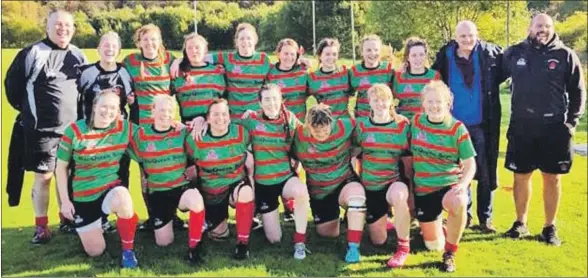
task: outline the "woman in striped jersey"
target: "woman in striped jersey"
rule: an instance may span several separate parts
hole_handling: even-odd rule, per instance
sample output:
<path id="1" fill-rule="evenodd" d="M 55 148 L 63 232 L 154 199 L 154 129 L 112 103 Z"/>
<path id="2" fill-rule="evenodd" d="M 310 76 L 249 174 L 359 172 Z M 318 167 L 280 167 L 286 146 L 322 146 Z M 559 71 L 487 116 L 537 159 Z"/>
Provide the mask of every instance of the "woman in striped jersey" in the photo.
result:
<path id="1" fill-rule="evenodd" d="M 320 65 L 319 69 L 309 74 L 309 93 L 315 97 L 319 103 L 322 103 L 330 107 L 333 116 L 336 118 L 343 117 L 349 119 L 350 115 L 348 107 L 349 99 L 353 94 L 353 90 L 350 85 L 348 71 L 346 67 L 337 65 L 338 58 L 340 47 L 339 40 L 332 38 L 324 38 L 319 43 L 317 49 L 317 55 L 319 59 Z"/>
<path id="2" fill-rule="evenodd" d="M 187 125 L 191 125 L 191 121 L 198 117 L 205 117 L 208 107 L 212 103 L 214 99 L 222 97 L 226 89 L 225 74 L 224 68 L 221 64 L 214 65 L 205 61 L 205 57 L 208 50 L 208 43 L 205 38 L 195 33 L 191 33 L 185 37 L 184 41 L 182 62 L 180 64 L 180 75 L 173 80 L 171 90 L 175 96 L 180 106 L 180 115 L 183 123 Z"/>
<path id="3" fill-rule="evenodd" d="M 204 221 L 204 206 L 202 197 L 197 189 L 188 189 L 189 181 L 186 175 L 187 157 L 185 149 L 186 136 L 190 134 L 186 129 L 176 130 L 172 126 L 176 113 L 176 100 L 170 95 L 158 95 L 154 97 L 152 116 L 154 120 L 154 124 L 141 126 L 131 142 L 132 150 L 131 157 L 140 164 L 147 181 L 150 216 L 153 220 L 155 241 L 158 246 L 168 246 L 174 241 L 174 235 L 172 221 L 178 209 L 182 211 L 189 211 L 189 225 L 188 229 L 189 243 L 188 261 L 192 263 L 198 263 L 202 262 L 199 241 L 200 243 Z"/>
<path id="4" fill-rule="evenodd" d="M 295 156 L 301 163 L 306 172 L 306 180 L 310 193 L 310 204 L 318 234 L 328 237 L 337 237 L 339 233 L 339 222 L 340 206 L 348 209 L 347 217 L 348 229 L 347 233 L 348 247 L 345 259 L 349 264 L 359 262 L 360 258 L 359 246 L 365 219 L 365 203 L 366 199 L 364 190 L 351 166 L 352 152 L 351 148 L 353 131 L 355 127 L 355 120 L 347 118 L 334 119 L 329 108 L 324 104 L 318 104 L 309 109 L 304 126 L 297 127 L 295 135 L 293 148 Z"/>
<path id="5" fill-rule="evenodd" d="M 216 99 L 209 107 L 207 114 L 207 120 L 209 127 L 200 140 L 196 140 L 190 135 L 186 140 L 186 146 L 189 156 L 194 162 L 198 169 L 198 176 L 204 200 L 209 233 L 209 238 L 221 240 L 227 238 L 229 233 L 227 220 L 228 216 L 228 206 L 230 205 L 236 208 L 236 222 L 237 242 L 234 257 L 241 260 L 249 257 L 248 244 L 255 206 L 253 189 L 248 180 L 245 169 L 245 163 L 247 155 L 247 147 L 250 142 L 249 132 L 241 125 L 231 123 L 228 104 L 225 99 Z"/>
<path id="6" fill-rule="evenodd" d="M 387 241 L 386 215 L 392 205 L 395 212 L 395 223 L 398 243 L 396 252 L 386 265 L 392 268 L 401 267 L 408 256 L 410 249 L 409 241 L 410 217 L 408 204 L 409 190 L 407 185 L 400 180 L 399 165 L 401 155 L 409 150 L 409 122 L 399 119 L 394 109 L 392 93 L 387 84 L 376 84 L 367 91 L 372 116 L 359 118 L 355 130 L 355 142 L 361 148 L 363 156 L 360 175 L 362 184 L 366 192 L 367 215 L 365 220 L 368 224 L 371 241 L 376 245 L 382 245 Z"/>
<path id="7" fill-rule="evenodd" d="M 413 116 L 417 113 L 423 112 L 421 100 L 421 92 L 426 85 L 433 80 L 440 80 L 440 76 L 438 72 L 427 67 L 427 57 L 429 50 L 426 41 L 417 37 L 412 37 L 406 40 L 404 48 L 404 66 L 405 70 L 396 72 L 392 84 L 392 88 L 395 98 L 399 100 L 398 107 L 398 113 L 412 120 Z"/>
<path id="8" fill-rule="evenodd" d="M 61 202 L 61 212 L 65 218 L 73 221 L 84 249 L 88 255 L 93 257 L 101 255 L 105 249 L 105 242 L 101 225 L 102 215 L 113 213 L 117 215 L 117 226 L 123 249 L 121 263 L 123 268 L 135 268 L 138 263 L 133 250 L 135 232 L 138 218 L 134 211 L 131 197 L 128 189 L 122 186 L 118 176 L 119 162 L 123 155 L 127 151 L 133 132 L 133 127 L 131 123 L 120 119 L 119 95 L 108 91 L 100 94 L 94 98 L 93 114 L 89 120 L 80 120 L 69 125 L 64 132 L 57 154 L 56 178 L 59 195 Z M 73 171 L 73 200 L 70 200 L 68 192 L 68 175 L 69 170 Z"/>
<path id="9" fill-rule="evenodd" d="M 133 123 L 148 126 L 153 124 L 153 117 L 151 116 L 154 97 L 159 94 L 170 95 L 170 87 L 171 79 L 169 74 L 170 70 L 169 66 L 174 58 L 171 52 L 167 51 L 163 45 L 160 28 L 152 24 L 148 24 L 137 29 L 134 35 L 134 41 L 141 52 L 131 54 L 126 57 L 123 62 L 125 67 L 133 79 L 135 92 L 135 103 L 131 106 L 130 119 Z M 148 209 L 148 194 L 144 176 L 142 176 L 142 189 L 143 199 Z M 140 230 L 151 230 L 152 226 L 149 209 L 148 211 L 149 219 L 139 227 Z M 174 222 L 176 227 L 183 227 L 183 223 L 179 218 L 175 217 Z"/>
<path id="10" fill-rule="evenodd" d="M 305 237 L 307 224 L 307 217 L 309 209 L 309 197 L 307 188 L 296 175 L 290 160 L 291 144 L 297 127 L 300 123 L 292 112 L 285 109 L 282 98 L 282 94 L 279 86 L 274 84 L 267 84 L 262 87 L 259 96 L 261 111 L 256 112 L 249 110 L 243 115 L 242 125 L 246 127 L 251 135 L 255 165 L 255 175 L 254 173 L 256 203 L 257 209 L 262 215 L 264 229 L 266 237 L 270 243 L 278 243 L 281 239 L 281 232 L 278 209 L 278 196 L 283 196 L 283 205 L 293 211 L 295 224 L 294 243 L 294 258 L 300 260 L 306 257 Z"/>
<path id="11" fill-rule="evenodd" d="M 441 81 L 433 81 L 423 88 L 422 97 L 424 113 L 419 113 L 414 117 L 411 129 L 411 150 L 413 154 L 416 215 L 420 223 L 425 245 L 430 249 L 440 249 L 444 241 L 440 231 L 440 216 L 443 209 L 448 212 L 446 236 L 443 258 L 443 270 L 450 272 L 456 271 L 455 254 L 466 223 L 467 189 L 474 176 L 476 170 L 475 153 L 469 134 L 464 124 L 453 118 L 450 112 L 453 97 L 448 87 Z"/>
<path id="12" fill-rule="evenodd" d="M 392 61 L 383 61 L 381 56 L 382 42 L 379 36 L 372 34 L 363 37 L 360 43 L 361 54 L 363 58 L 362 62 L 353 66 L 349 72 L 350 83 L 354 91 L 357 91 L 357 98 L 355 110 L 355 117 L 370 117 L 370 108 L 367 90 L 373 85 L 379 83 L 390 85 L 394 74 Z"/>

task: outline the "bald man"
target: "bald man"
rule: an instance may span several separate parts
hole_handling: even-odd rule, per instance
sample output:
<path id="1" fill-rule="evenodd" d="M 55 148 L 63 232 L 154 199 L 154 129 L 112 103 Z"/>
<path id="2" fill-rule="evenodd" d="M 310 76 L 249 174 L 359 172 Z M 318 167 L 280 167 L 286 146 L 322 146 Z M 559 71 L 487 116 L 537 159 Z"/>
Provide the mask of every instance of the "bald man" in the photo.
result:
<path id="1" fill-rule="evenodd" d="M 440 72 L 442 79 L 449 87 L 454 95 L 453 116 L 465 124 L 470 134 L 476 152 L 477 205 L 478 228 L 484 233 L 495 233 L 496 231 L 492 223 L 492 207 L 494 191 L 497 187 L 497 162 L 500 130 L 501 112 L 499 94 L 499 85 L 504 81 L 501 64 L 502 60 L 502 49 L 498 46 L 479 39 L 476 25 L 470 21 L 462 21 L 457 24 L 455 32 L 455 39 L 449 42 L 437 53 L 436 60 L 432 68 Z M 468 189 L 469 200 L 466 227 L 470 227 L 473 218 L 471 189 Z"/>
<path id="2" fill-rule="evenodd" d="M 88 61 L 81 50 L 70 44 L 75 30 L 73 17 L 71 13 L 64 11 L 54 11 L 48 17 L 46 31 L 46 38 L 23 49 L 19 52 L 8 70 L 5 81 L 7 98 L 12 107 L 21 113 L 24 133 L 24 153 L 23 162 L 25 170 L 35 172 L 32 194 L 36 228 L 32 241 L 34 245 L 48 242 L 51 236 L 48 226 L 49 185 L 52 178 L 56 163 L 56 152 L 61 137 L 66 126 L 77 119 L 77 108 L 78 94 L 76 82 L 79 73 L 78 68 Z"/>
<path id="3" fill-rule="evenodd" d="M 555 32 L 552 18 L 545 14 L 537 14 L 532 20 L 528 30 L 528 38 L 522 42 L 511 47 L 505 52 L 503 65 L 505 74 L 512 77 L 512 113 L 507 135 L 508 142 L 505 167 L 514 173 L 514 196 L 517 218 L 511 229 L 506 232 L 506 236 L 513 238 L 520 238 L 531 235 L 526 225 L 531 191 L 531 176 L 536 169 L 540 169 L 543 179 L 543 193 L 545 220 L 541 237 L 548 245 L 561 246 L 561 241 L 556 232 L 555 221 L 561 195 L 561 176 L 568 173 L 572 165 L 572 153 L 571 148 L 572 138 L 579 119 L 584 112 L 586 99 L 586 90 L 580 61 L 576 53 L 564 45 Z"/>

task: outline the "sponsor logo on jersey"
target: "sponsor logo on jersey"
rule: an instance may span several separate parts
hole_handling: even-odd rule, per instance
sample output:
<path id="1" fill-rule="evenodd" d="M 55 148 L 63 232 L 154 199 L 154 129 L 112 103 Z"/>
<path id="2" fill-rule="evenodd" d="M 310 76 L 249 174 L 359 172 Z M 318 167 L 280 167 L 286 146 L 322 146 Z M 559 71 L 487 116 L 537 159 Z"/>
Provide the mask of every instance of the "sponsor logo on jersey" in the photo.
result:
<path id="1" fill-rule="evenodd" d="M 526 66 L 526 61 L 525 59 L 521 57 L 521 59 L 520 57 L 517 61 L 517 66 Z"/>
<path id="2" fill-rule="evenodd" d="M 214 160 L 218 159 L 218 156 L 214 150 L 209 150 L 209 151 L 206 158 L 208 160 Z"/>

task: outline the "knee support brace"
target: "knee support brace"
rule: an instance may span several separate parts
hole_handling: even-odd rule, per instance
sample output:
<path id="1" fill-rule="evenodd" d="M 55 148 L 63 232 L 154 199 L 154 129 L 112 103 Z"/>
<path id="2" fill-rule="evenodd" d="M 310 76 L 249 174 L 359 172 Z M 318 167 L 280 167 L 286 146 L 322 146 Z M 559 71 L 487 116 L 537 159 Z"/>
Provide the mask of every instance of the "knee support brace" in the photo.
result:
<path id="1" fill-rule="evenodd" d="M 424 241 L 425 246 L 428 250 L 435 251 L 440 251 L 444 249 L 445 237 L 441 236 L 436 239 L 437 240 L 429 241 Z"/>
<path id="2" fill-rule="evenodd" d="M 364 196 L 360 196 L 357 195 L 353 196 L 349 196 L 347 200 L 347 211 L 350 212 L 354 211 L 361 212 L 365 212 L 366 210 L 366 197 Z"/>

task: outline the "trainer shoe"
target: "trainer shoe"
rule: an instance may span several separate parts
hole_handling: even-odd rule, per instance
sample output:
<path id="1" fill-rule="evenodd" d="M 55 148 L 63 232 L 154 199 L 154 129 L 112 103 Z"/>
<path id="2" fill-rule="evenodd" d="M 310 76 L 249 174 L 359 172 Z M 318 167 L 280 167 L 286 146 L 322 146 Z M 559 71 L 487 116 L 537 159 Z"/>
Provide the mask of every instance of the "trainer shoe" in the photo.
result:
<path id="1" fill-rule="evenodd" d="M 403 266 L 409 254 L 408 252 L 400 251 L 396 251 L 394 255 L 388 260 L 387 265 L 390 268 L 398 268 Z"/>
<path id="2" fill-rule="evenodd" d="M 194 248 L 190 248 L 186 259 L 190 264 L 195 265 L 204 263 L 204 261 L 202 257 L 202 242 L 201 242 Z"/>
<path id="3" fill-rule="evenodd" d="M 530 233 L 526 226 L 522 222 L 518 221 L 515 221 L 512 226 L 505 234 L 505 236 L 515 239 L 520 239 L 522 238 L 530 235 Z"/>
<path id="4" fill-rule="evenodd" d="M 31 241 L 32 244 L 45 244 L 49 242 L 51 238 L 51 233 L 48 227 L 49 226 L 37 226 L 33 237 Z"/>
<path id="5" fill-rule="evenodd" d="M 347 254 L 346 252 L 345 261 L 348 263 L 358 263 L 360 260 L 361 255 L 360 257 L 359 245 L 356 243 L 348 243 Z"/>
<path id="6" fill-rule="evenodd" d="M 249 249 L 247 244 L 238 243 L 236 246 L 235 252 L 233 257 L 238 260 L 243 260 L 249 258 Z"/>
<path id="7" fill-rule="evenodd" d="M 173 225 L 174 229 L 185 230 L 183 229 L 188 229 L 188 224 L 186 223 L 181 219 L 176 214 L 173 219 Z"/>
<path id="8" fill-rule="evenodd" d="M 555 225 L 552 224 L 543 228 L 541 235 L 541 239 L 546 243 L 549 245 L 556 246 L 561 246 L 562 240 L 558 237 Z"/>
<path id="9" fill-rule="evenodd" d="M 283 219 L 284 222 L 292 222 L 294 221 L 294 217 L 293 212 L 285 210 L 284 212 Z"/>
<path id="10" fill-rule="evenodd" d="M 455 272 L 456 270 L 455 258 L 455 254 L 452 252 L 445 252 L 443 255 L 443 266 L 442 270 L 446 272 Z"/>
<path id="11" fill-rule="evenodd" d="M 305 243 L 295 243 L 294 246 L 294 258 L 297 260 L 302 260 L 306 258 L 306 254 L 307 250 L 309 253 L 311 252 L 306 249 L 306 247 Z"/>
<path id="12" fill-rule="evenodd" d="M 71 221 L 65 219 L 61 221 L 58 228 L 61 233 L 68 234 L 77 234 L 77 229 L 76 231 L 75 227 Z"/>
<path id="13" fill-rule="evenodd" d="M 253 219 L 251 230 L 253 231 L 256 230 L 261 229 L 263 226 L 262 222 L 261 217 L 258 213 Z"/>
<path id="14" fill-rule="evenodd" d="M 138 261 L 133 250 L 125 250 L 122 252 L 121 267 L 124 268 L 130 268 L 132 269 L 137 267 L 138 265 Z"/>

